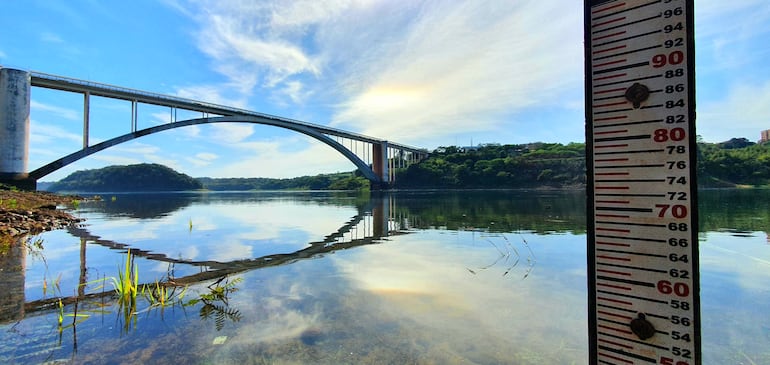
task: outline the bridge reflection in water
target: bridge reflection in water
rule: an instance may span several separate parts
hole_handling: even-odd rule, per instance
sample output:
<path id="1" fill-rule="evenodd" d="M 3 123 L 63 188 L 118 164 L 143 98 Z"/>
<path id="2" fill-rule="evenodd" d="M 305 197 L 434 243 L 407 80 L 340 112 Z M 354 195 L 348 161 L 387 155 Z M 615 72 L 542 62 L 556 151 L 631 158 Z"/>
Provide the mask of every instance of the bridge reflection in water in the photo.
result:
<path id="1" fill-rule="evenodd" d="M 86 294 L 87 280 L 87 248 L 91 245 L 97 245 L 121 252 L 130 252 L 132 256 L 173 265 L 183 265 L 201 268 L 200 272 L 185 276 L 168 278 L 168 285 L 189 285 L 217 279 L 251 270 L 290 264 L 340 250 L 379 243 L 388 236 L 400 235 L 409 233 L 409 218 L 396 209 L 395 197 L 388 194 L 370 198 L 366 204 L 356 206 L 358 212 L 335 231 L 327 235 L 321 240 L 308 243 L 305 248 L 289 253 L 275 253 L 248 259 L 241 259 L 224 262 L 209 260 L 189 260 L 170 257 L 165 254 L 153 252 L 128 244 L 106 239 L 93 234 L 84 226 L 70 226 L 66 232 L 80 240 L 80 273 L 77 285 L 77 293 L 72 296 L 46 298 L 25 302 L 25 271 L 28 243 L 22 242 L 11 246 L 11 250 L 0 254 L 0 323 L 22 320 L 27 315 L 50 308 L 60 300 L 64 306 L 84 299 L 113 295 L 112 291 Z"/>

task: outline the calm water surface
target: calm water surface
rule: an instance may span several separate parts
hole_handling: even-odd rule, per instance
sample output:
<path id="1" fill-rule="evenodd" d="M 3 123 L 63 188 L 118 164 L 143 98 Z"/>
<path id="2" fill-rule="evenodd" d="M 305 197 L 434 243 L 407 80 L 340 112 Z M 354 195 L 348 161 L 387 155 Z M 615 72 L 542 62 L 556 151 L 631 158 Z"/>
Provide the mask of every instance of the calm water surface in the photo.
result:
<path id="1" fill-rule="evenodd" d="M 21 363 L 354 364 L 586 364 L 587 356 L 585 210 L 583 193 L 509 192 L 407 192 L 368 196 L 333 193 L 255 193 L 103 194 L 104 201 L 82 203 L 77 213 L 88 220 L 80 227 L 44 233 L 15 248 L 0 250 L 0 363 Z M 703 354 L 704 364 L 770 364 L 770 243 L 770 191 L 706 191 L 701 193 L 701 283 Z M 125 264 L 127 250 L 131 251 L 140 284 L 172 279 L 181 286 L 167 293 L 168 303 L 159 306 L 140 293 L 134 302 L 117 300 L 109 291 Z"/>

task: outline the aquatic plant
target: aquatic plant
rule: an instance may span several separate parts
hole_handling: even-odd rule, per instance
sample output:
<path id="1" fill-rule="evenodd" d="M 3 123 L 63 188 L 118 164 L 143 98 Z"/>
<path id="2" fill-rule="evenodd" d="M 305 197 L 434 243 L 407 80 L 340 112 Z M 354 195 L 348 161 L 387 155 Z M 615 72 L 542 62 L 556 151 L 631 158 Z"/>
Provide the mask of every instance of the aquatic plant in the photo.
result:
<path id="1" fill-rule="evenodd" d="M 156 280 L 154 284 L 146 284 L 142 286 L 141 294 L 145 297 L 152 307 L 164 307 L 171 306 L 178 303 L 181 303 L 187 290 L 187 285 L 178 294 L 177 292 L 178 286 L 173 286 L 169 287 L 163 283 Z"/>
<path id="2" fill-rule="evenodd" d="M 189 301 L 185 306 L 189 306 L 202 302 L 203 304 L 198 314 L 203 320 L 214 319 L 216 330 L 219 331 L 223 328 L 227 320 L 234 322 L 239 322 L 242 316 L 239 310 L 234 308 L 229 308 L 228 296 L 239 289 L 234 286 L 244 280 L 239 277 L 230 281 L 227 275 L 220 278 L 207 287 L 210 291 L 204 294 L 200 294 L 198 298 Z"/>
<path id="3" fill-rule="evenodd" d="M 76 300 L 73 313 L 65 313 L 63 303 L 60 297 L 58 303 L 58 330 L 60 333 L 64 330 L 68 328 L 72 327 L 74 331 L 77 324 L 81 323 L 87 319 L 90 318 L 90 314 L 84 313 L 78 313 L 78 306 L 79 302 Z M 72 324 L 64 325 L 64 317 L 72 317 Z"/>
<path id="4" fill-rule="evenodd" d="M 497 250 L 498 255 L 494 261 L 484 266 L 476 268 L 476 270 L 466 267 L 466 270 L 475 276 L 480 270 L 486 270 L 495 266 L 502 262 L 507 267 L 501 276 L 507 276 L 512 270 L 518 266 L 522 256 L 513 244 L 508 239 L 505 235 L 500 235 L 505 242 L 501 245 L 503 249 L 491 240 L 487 239 L 486 241 Z M 526 258 L 527 262 L 527 267 L 523 275 L 522 279 L 526 279 L 534 268 L 536 262 L 534 253 L 529 246 L 528 242 L 522 237 L 523 246 L 527 249 L 528 253 Z"/>
<path id="5" fill-rule="evenodd" d="M 201 294 L 200 299 L 205 302 L 221 301 L 226 304 L 228 304 L 228 298 L 229 294 L 237 291 L 239 289 L 234 286 L 244 280 L 240 277 L 236 278 L 231 281 L 229 280 L 229 276 L 224 276 L 216 281 L 212 284 L 208 286 L 210 292 L 206 294 Z M 224 285 L 220 284 L 224 281 Z"/>
<path id="6" fill-rule="evenodd" d="M 61 293 L 60 287 L 60 283 L 62 275 L 60 272 L 59 274 L 55 280 L 50 284 L 50 290 L 49 287 L 48 281 L 46 278 L 47 273 L 44 275 L 42 288 L 43 292 L 43 297 L 44 299 L 48 293 L 49 295 L 49 289 L 51 295 L 54 295 L 58 293 Z"/>
<path id="7" fill-rule="evenodd" d="M 138 281 L 138 268 L 134 264 L 133 257 L 130 250 L 128 250 L 126 256 L 125 267 L 121 269 L 119 266 L 118 277 L 111 277 L 112 283 L 117 294 L 118 294 L 119 302 L 125 302 L 131 300 L 135 300 L 138 293 L 139 286 Z"/>
<path id="8" fill-rule="evenodd" d="M 73 199 L 71 203 L 72 203 L 73 208 L 76 210 L 78 210 L 80 205 L 80 200 L 74 199 Z"/>
<path id="9" fill-rule="evenodd" d="M 65 305 L 62 299 L 66 298 L 62 294 L 60 285 L 62 274 L 60 273 L 55 280 L 54 280 L 49 284 L 45 273 L 43 281 L 43 298 L 50 294 L 56 296 L 56 300 L 55 303 L 57 311 L 57 324 L 59 333 L 68 328 L 73 326 L 73 332 L 76 325 L 86 320 L 91 315 L 87 312 L 98 312 L 100 311 L 88 310 L 84 311 L 88 313 L 78 313 L 79 303 L 82 297 L 83 296 L 77 294 L 73 296 L 74 300 L 74 313 L 65 313 Z M 78 285 L 78 289 L 84 287 L 97 283 L 103 283 L 105 279 L 98 279 L 93 281 L 81 283 Z M 64 325 L 64 321 L 65 317 L 72 317 L 72 323 L 68 325 Z M 99 285 L 91 289 L 95 290 L 103 289 L 103 285 Z M 76 288 L 75 293 L 79 292 Z"/>
<path id="10" fill-rule="evenodd" d="M 58 324 L 60 332 L 62 330 L 62 326 L 64 315 L 64 306 L 60 297 L 58 300 L 58 311 L 59 309 L 58 316 Z"/>
<path id="11" fill-rule="evenodd" d="M 129 249 L 126 255 L 125 268 L 118 268 L 118 277 L 112 277 L 110 278 L 118 298 L 119 311 L 119 320 L 122 316 L 123 322 L 123 329 L 127 332 L 130 330 L 132 322 L 136 327 L 136 319 L 137 305 L 136 298 L 139 291 L 138 276 L 138 268 L 134 264 L 134 260 Z"/>

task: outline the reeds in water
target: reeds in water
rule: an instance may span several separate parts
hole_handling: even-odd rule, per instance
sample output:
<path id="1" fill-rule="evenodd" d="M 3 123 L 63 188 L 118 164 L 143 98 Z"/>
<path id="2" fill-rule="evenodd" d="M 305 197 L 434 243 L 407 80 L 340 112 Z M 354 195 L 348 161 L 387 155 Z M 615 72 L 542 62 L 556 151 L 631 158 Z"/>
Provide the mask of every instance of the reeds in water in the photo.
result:
<path id="1" fill-rule="evenodd" d="M 130 250 L 127 250 L 125 267 L 118 270 L 118 278 L 111 277 L 112 283 L 117 294 L 118 294 L 119 302 L 124 303 L 133 300 L 134 302 L 139 291 L 138 277 L 139 275 L 138 268 L 134 264 L 133 257 Z"/>

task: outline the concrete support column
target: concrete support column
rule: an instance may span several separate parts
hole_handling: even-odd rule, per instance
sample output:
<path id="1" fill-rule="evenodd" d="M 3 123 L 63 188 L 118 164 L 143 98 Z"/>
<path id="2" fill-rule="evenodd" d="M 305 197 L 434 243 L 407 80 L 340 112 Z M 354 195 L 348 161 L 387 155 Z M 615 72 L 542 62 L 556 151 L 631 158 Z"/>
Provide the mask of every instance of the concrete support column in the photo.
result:
<path id="1" fill-rule="evenodd" d="M 373 228 L 373 233 L 374 237 L 385 237 L 389 236 L 390 201 L 391 197 L 389 194 L 387 195 L 377 197 L 375 204 L 372 208 Z"/>
<path id="2" fill-rule="evenodd" d="M 25 276 L 26 268 L 27 246 L 22 238 L 14 240 L 5 240 L 0 243 L 2 251 L 0 254 L 0 286 L 4 288 L 4 292 L 0 297 L 0 323 L 7 323 L 17 321 L 23 319 L 25 315 L 24 305 L 25 301 Z"/>
<path id="3" fill-rule="evenodd" d="M 376 190 L 389 189 L 391 181 L 390 176 L 390 169 L 388 155 L 388 141 L 382 141 L 378 143 L 376 142 L 371 143 L 372 149 L 372 157 L 371 162 L 373 173 L 380 178 L 380 182 L 372 182 L 371 186 L 372 190 Z"/>
<path id="4" fill-rule="evenodd" d="M 382 141 L 381 143 L 372 143 L 372 168 L 375 174 L 381 178 L 382 183 L 387 184 L 390 182 L 389 169 L 389 164 L 387 151 L 388 151 L 388 141 Z"/>
<path id="5" fill-rule="evenodd" d="M 21 70 L 5 68 L 0 68 L 0 147 L 0 182 L 6 183 L 29 189 L 34 189 L 36 184 L 28 178 L 29 136 L 30 132 L 30 102 L 31 76 L 29 72 Z"/>

